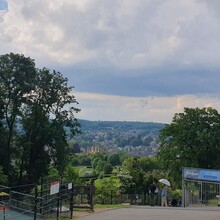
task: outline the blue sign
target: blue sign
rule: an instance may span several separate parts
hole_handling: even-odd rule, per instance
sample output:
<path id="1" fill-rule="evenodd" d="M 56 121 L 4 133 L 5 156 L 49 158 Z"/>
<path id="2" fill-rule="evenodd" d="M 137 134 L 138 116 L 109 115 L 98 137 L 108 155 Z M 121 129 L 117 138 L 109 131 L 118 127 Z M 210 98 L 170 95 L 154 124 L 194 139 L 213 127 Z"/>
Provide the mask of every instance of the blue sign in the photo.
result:
<path id="1" fill-rule="evenodd" d="M 219 181 L 220 183 L 220 170 L 211 170 L 191 168 L 184 168 L 183 171 L 183 177 L 189 179 L 198 180 L 215 181 Z"/>

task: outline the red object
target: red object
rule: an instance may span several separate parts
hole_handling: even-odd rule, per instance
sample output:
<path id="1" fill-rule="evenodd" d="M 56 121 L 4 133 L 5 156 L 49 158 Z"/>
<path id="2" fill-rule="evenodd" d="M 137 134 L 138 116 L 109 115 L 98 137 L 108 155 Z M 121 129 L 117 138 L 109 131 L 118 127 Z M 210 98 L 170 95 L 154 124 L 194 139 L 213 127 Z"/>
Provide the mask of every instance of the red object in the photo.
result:
<path id="1" fill-rule="evenodd" d="M 8 208 L 4 206 L 1 206 L 0 204 L 0 211 L 7 210 L 8 210 Z"/>
<path id="2" fill-rule="evenodd" d="M 168 202 L 168 206 L 171 206 L 171 199 L 169 197 Z"/>

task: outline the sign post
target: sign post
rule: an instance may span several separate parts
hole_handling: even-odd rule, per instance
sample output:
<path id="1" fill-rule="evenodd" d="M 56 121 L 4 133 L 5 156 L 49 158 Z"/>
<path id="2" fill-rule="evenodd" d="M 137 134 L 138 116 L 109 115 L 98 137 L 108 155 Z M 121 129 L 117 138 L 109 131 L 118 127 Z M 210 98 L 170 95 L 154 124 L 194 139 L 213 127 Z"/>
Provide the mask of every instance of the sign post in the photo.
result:
<path id="1" fill-rule="evenodd" d="M 59 219 L 59 197 L 60 183 L 59 181 L 54 181 L 56 182 L 52 182 L 50 186 L 50 195 L 54 195 L 57 194 L 57 211 L 56 209 L 57 213 L 57 220 Z"/>

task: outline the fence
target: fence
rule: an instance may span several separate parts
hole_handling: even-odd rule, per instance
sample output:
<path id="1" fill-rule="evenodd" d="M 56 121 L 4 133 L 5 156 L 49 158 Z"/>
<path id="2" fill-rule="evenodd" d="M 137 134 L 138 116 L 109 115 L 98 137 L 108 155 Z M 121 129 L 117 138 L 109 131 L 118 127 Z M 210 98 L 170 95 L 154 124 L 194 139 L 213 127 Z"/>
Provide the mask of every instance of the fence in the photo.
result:
<path id="1" fill-rule="evenodd" d="M 52 188 L 52 184 L 47 183 L 39 185 L 29 185 L 13 187 L 9 188 L 10 187 L 0 186 L 1 197 L 0 204 L 0 220 L 3 219 L 3 220 L 12 219 L 33 220 L 49 218 L 54 218 L 59 219 L 63 217 L 71 219 L 73 218 L 73 207 L 84 208 L 88 208 L 93 210 L 93 202 L 94 186 L 93 184 L 85 186 L 75 186 L 71 183 L 61 183 L 57 182 L 56 188 Z M 80 206 L 77 206 L 78 196 L 81 196 Z M 87 204 L 86 206 L 81 203 Z"/>
<path id="2" fill-rule="evenodd" d="M 183 178 L 182 182 L 183 186 L 182 185 L 183 193 L 183 205 L 184 207 L 189 206 L 219 206 L 220 204 L 220 171 L 218 170 L 196 169 L 198 168 L 183 168 Z"/>
<path id="3" fill-rule="evenodd" d="M 218 206 L 220 205 L 219 201 L 220 189 L 220 184 L 215 182 L 195 181 L 191 180 L 187 180 L 186 184 L 185 182 L 184 193 L 184 205 L 187 206 Z"/>

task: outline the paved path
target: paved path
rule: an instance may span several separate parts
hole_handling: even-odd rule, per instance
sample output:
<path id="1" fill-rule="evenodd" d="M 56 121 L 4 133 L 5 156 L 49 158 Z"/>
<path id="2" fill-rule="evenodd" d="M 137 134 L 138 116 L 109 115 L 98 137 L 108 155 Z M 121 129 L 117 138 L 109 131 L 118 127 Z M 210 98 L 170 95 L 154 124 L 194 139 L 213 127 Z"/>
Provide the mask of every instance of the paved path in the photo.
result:
<path id="1" fill-rule="evenodd" d="M 91 215 L 79 218 L 81 220 L 220 220 L 220 207 L 212 208 L 190 208 L 162 207 L 137 206 L 126 208 L 125 208 L 106 211 L 99 213 L 95 213 Z"/>
<path id="2" fill-rule="evenodd" d="M 5 212 L 1 211 L 0 212 L 0 220 L 33 220 L 34 218 L 34 216 L 33 215 L 23 214 L 22 213 L 11 210 L 6 210 Z M 37 220 L 40 220 L 40 218 L 37 218 Z"/>

